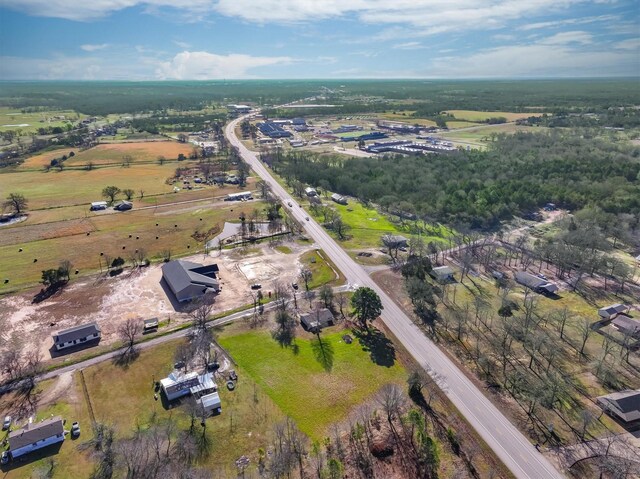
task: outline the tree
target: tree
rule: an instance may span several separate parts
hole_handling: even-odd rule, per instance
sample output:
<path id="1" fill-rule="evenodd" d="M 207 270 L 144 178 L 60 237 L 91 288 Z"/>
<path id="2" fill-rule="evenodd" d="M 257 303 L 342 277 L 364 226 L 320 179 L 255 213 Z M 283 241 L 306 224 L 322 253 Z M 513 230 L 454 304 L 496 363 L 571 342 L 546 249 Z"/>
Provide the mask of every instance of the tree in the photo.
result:
<path id="1" fill-rule="evenodd" d="M 299 273 L 300 279 L 304 282 L 306 291 L 308 292 L 309 290 L 309 284 L 312 279 L 313 274 L 311 270 L 312 269 L 306 268 L 308 267 L 303 267 L 300 271 L 300 275 Z"/>
<path id="2" fill-rule="evenodd" d="M 125 196 L 127 201 L 130 201 L 135 194 L 135 191 L 132 189 L 128 188 L 123 190 L 122 191 L 122 192 Z"/>
<path id="3" fill-rule="evenodd" d="M 347 232 L 349 231 L 350 227 L 343 221 L 341 216 L 337 212 L 332 221 L 331 227 L 336 234 L 338 235 L 339 239 L 344 240 L 347 236 Z"/>
<path id="4" fill-rule="evenodd" d="M 320 298 L 324 303 L 325 308 L 331 309 L 333 306 L 333 300 L 334 296 L 332 288 L 326 284 L 320 288 L 319 294 Z"/>
<path id="5" fill-rule="evenodd" d="M 28 202 L 22 194 L 10 193 L 3 205 L 5 207 L 13 210 L 15 215 L 19 215 L 23 213 L 27 208 Z"/>
<path id="6" fill-rule="evenodd" d="M 355 315 L 363 329 L 367 329 L 367 323 L 379 317 L 383 309 L 383 307 L 379 296 L 374 290 L 368 287 L 359 287 L 354 293 L 351 299 L 351 304 Z"/>
<path id="7" fill-rule="evenodd" d="M 583 321 L 578 324 L 579 329 L 581 336 L 582 341 L 581 348 L 579 352 L 580 355 L 583 356 L 586 343 L 590 335 L 593 331 L 591 324 L 589 320 L 585 318 Z"/>
<path id="8" fill-rule="evenodd" d="M 134 352 L 135 344 L 137 337 L 141 331 L 141 327 L 140 320 L 133 318 L 128 318 L 126 322 L 121 325 L 118 329 L 118 335 L 123 342 L 127 348 L 124 354 L 132 353 Z"/>
<path id="9" fill-rule="evenodd" d="M 116 186 L 106 186 L 102 191 L 102 196 L 107 199 L 110 203 L 114 203 L 116 196 L 122 191 Z"/>

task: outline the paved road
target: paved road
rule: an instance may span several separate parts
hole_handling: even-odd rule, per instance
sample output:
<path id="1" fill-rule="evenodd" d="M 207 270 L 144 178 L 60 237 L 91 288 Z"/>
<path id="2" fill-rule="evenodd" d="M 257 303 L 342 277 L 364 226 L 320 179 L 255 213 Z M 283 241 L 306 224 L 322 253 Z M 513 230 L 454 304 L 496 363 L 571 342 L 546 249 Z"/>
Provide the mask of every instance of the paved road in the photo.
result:
<path id="1" fill-rule="evenodd" d="M 564 477 L 534 447 L 458 368 L 411 320 L 369 276 L 365 270 L 359 265 L 327 234 L 325 230 L 310 217 L 273 177 L 254 152 L 247 149 L 235 134 L 235 127 L 246 117 L 240 117 L 227 125 L 224 132 L 230 143 L 238 148 L 242 156 L 259 176 L 269 184 L 274 194 L 280 198 L 293 215 L 305 228 L 308 235 L 313 238 L 346 277 L 350 284 L 371 287 L 380 296 L 384 309 L 381 317 L 385 324 L 415 359 L 419 363 L 432 373 L 437 374 L 439 384 L 452 402 L 503 462 L 517 478 L 546 479 Z M 294 206 L 288 207 L 289 201 Z"/>

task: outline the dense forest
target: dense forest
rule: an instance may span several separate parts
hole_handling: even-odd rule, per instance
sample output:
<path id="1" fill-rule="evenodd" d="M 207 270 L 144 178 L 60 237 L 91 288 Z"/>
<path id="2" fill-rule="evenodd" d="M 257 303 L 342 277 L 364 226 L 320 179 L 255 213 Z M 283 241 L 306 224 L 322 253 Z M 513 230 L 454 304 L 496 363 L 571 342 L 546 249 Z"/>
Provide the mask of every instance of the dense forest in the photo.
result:
<path id="1" fill-rule="evenodd" d="M 350 158 L 314 155 L 307 152 L 269 153 L 262 158 L 289 181 L 299 181 L 342 194 L 353 196 L 365 202 L 374 202 L 385 208 L 407 212 L 450 224 L 466 224 L 474 228 L 488 229 L 497 227 L 502 220 L 529 212 L 550 202 L 571 210 L 596 205 L 610 213 L 640 213 L 640 149 L 618 145 L 599 139 L 587 138 L 568 132 L 553 131 L 548 134 L 521 133 L 497 136 L 486 151 L 459 151 L 450 155 L 403 156 L 396 155 L 368 158 Z"/>
<path id="2" fill-rule="evenodd" d="M 130 113 L 162 110 L 167 108 L 189 110 L 213 103 L 253 102 L 259 105 L 277 105 L 302 98 L 314 97 L 313 103 L 339 104 L 339 108 L 326 110 L 330 113 L 351 113 L 390 110 L 410 110 L 418 116 L 429 117 L 448 109 L 528 111 L 532 108 L 543 108 L 547 111 L 583 109 L 603 110 L 612 107 L 640 105 L 640 95 L 635 81 L 615 79 L 602 80 L 456 81 L 395 80 L 290 80 L 143 82 L 3 82 L 0 94 L 0 106 L 9 106 L 13 108 L 46 107 L 53 109 L 72 109 L 88 115 L 105 115 L 111 113 Z M 278 114 L 294 114 L 294 110 L 278 112 Z"/>

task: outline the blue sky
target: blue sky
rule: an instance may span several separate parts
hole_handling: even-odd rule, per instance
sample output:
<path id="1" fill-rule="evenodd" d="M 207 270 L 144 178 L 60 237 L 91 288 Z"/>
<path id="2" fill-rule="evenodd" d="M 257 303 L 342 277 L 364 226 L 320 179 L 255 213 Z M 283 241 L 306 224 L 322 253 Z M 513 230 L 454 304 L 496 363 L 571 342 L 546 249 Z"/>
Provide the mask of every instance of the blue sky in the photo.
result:
<path id="1" fill-rule="evenodd" d="M 172 80 L 254 78 L 443 78 L 640 76 L 640 5 L 638 0 L 213 0 L 192 0 L 187 3 L 168 0 L 0 0 L 0 79 Z"/>

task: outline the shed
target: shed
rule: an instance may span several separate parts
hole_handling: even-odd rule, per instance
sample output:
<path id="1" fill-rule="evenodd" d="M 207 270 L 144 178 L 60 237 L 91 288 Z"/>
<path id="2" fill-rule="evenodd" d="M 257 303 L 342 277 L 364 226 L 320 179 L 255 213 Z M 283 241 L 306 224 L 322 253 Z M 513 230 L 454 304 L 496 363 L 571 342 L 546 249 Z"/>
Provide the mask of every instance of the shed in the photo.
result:
<path id="1" fill-rule="evenodd" d="M 447 266 L 434 267 L 429 274 L 436 280 L 441 283 L 451 282 L 455 280 L 453 275 L 454 273 L 451 267 Z"/>
<path id="2" fill-rule="evenodd" d="M 385 246 L 392 248 L 407 248 L 409 240 L 405 237 L 400 235 L 395 235 L 387 234 L 382 237 L 382 241 Z"/>
<path id="3" fill-rule="evenodd" d="M 61 417 L 56 416 L 37 423 L 29 423 L 24 427 L 11 432 L 8 434 L 9 450 L 13 459 L 33 451 L 64 441 L 64 429 Z"/>
<path id="4" fill-rule="evenodd" d="M 614 305 L 607 306 L 599 309 L 598 312 L 599 316 L 606 320 L 613 319 L 620 314 L 625 312 L 629 310 L 629 306 L 621 304 L 612 304 Z"/>
<path id="5" fill-rule="evenodd" d="M 204 414 L 206 415 L 217 414 L 221 413 L 221 401 L 218 392 L 214 392 L 203 396 L 197 400 L 197 405 L 202 408 Z"/>
<path id="6" fill-rule="evenodd" d="M 159 324 L 158 318 L 157 317 L 149 319 L 145 319 L 143 322 L 143 327 L 144 331 L 147 331 L 158 328 Z"/>
<path id="7" fill-rule="evenodd" d="M 306 189 L 305 187 L 305 194 L 309 197 L 313 197 L 317 196 L 317 190 L 311 187 L 307 187 Z"/>
<path id="8" fill-rule="evenodd" d="M 334 317 L 330 310 L 322 308 L 317 310 L 307 313 L 300 315 L 300 320 L 302 325 L 306 330 L 311 331 L 324 328 L 330 326 L 334 324 Z"/>
<path id="9" fill-rule="evenodd" d="M 86 343 L 90 341 L 101 339 L 101 331 L 97 323 L 93 322 L 93 323 L 86 324 L 60 331 L 53 336 L 54 345 L 57 351 L 80 344 Z"/>
<path id="10" fill-rule="evenodd" d="M 612 320 L 611 325 L 622 334 L 630 336 L 634 338 L 640 338 L 640 321 L 634 319 L 627 316 L 618 316 Z"/>
<path id="11" fill-rule="evenodd" d="M 335 193 L 331 195 L 331 198 L 335 203 L 343 205 L 347 205 L 348 203 L 348 201 L 346 197 L 337 193 Z"/>
<path id="12" fill-rule="evenodd" d="M 640 421 L 640 389 L 638 390 L 625 390 L 602 396 L 596 398 L 597 402 L 604 411 L 625 423 Z"/>

